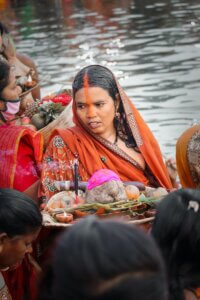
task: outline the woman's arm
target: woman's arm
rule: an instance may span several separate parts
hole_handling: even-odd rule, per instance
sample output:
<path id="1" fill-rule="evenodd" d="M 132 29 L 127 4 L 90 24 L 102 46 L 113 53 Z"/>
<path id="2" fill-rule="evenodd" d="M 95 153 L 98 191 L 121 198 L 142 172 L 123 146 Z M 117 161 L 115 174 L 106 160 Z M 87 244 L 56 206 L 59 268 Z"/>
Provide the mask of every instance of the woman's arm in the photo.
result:
<path id="1" fill-rule="evenodd" d="M 28 56 L 24 54 L 18 53 L 17 51 L 16 55 L 19 60 L 25 65 L 29 67 L 34 70 L 34 74 L 33 79 L 34 80 L 38 83 L 39 82 L 39 78 L 37 69 L 35 64 L 33 60 Z M 35 100 L 37 99 L 40 99 L 41 97 L 40 90 L 40 86 L 39 86 L 34 89 L 33 88 L 32 95 Z"/>

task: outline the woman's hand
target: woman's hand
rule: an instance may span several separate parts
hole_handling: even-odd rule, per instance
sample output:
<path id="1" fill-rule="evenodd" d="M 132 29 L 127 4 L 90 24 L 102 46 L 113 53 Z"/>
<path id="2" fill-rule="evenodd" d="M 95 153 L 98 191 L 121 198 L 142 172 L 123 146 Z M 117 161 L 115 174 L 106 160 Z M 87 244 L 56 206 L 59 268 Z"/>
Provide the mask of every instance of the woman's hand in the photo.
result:
<path id="1" fill-rule="evenodd" d="M 176 183 L 177 176 L 177 172 L 176 161 L 172 158 L 168 158 L 170 159 L 167 159 L 165 163 L 166 163 L 167 171 L 168 169 L 169 176 L 171 180 L 173 187 L 177 187 L 177 181 Z"/>
<path id="2" fill-rule="evenodd" d="M 31 94 L 32 93 L 29 93 L 23 97 L 20 104 L 20 112 L 19 110 L 18 115 L 22 115 L 24 113 L 28 106 L 32 105 L 35 101 L 34 100 Z"/>

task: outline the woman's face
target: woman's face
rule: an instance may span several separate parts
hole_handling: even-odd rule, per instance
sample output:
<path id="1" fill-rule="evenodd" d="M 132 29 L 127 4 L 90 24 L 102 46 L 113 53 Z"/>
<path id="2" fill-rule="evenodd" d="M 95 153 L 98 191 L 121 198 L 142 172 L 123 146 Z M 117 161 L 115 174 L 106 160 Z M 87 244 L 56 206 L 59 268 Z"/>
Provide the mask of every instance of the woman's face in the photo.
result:
<path id="1" fill-rule="evenodd" d="M 4 100 L 14 100 L 19 99 L 20 94 L 22 90 L 21 89 L 20 87 L 16 85 L 16 81 L 14 73 L 12 69 L 11 69 L 9 77 L 9 81 L 7 86 L 5 87 L 1 93 L 1 97 L 2 96 Z"/>
<path id="2" fill-rule="evenodd" d="M 111 136 L 115 132 L 113 120 L 114 120 L 116 110 L 114 101 L 107 91 L 105 89 L 98 87 L 90 87 L 86 88 L 82 88 L 76 92 L 75 96 L 75 100 L 77 111 L 78 116 L 85 126 L 89 129 L 94 133 L 104 138 Z"/>
<path id="3" fill-rule="evenodd" d="M 31 253 L 32 251 L 32 243 L 37 237 L 39 233 L 40 229 L 37 230 L 31 233 L 20 236 L 15 236 L 17 237 L 10 238 L 5 234 L 4 233 L 5 236 L 0 238 L 0 269 L 1 269 L 13 266 L 17 264 L 21 263 L 25 256 L 25 254 Z"/>

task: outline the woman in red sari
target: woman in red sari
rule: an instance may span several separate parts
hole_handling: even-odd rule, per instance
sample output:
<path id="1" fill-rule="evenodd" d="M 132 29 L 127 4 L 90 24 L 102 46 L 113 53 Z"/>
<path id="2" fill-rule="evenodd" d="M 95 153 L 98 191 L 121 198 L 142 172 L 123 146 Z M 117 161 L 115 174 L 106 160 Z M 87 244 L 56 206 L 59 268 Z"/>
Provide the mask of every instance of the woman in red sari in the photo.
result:
<path id="1" fill-rule="evenodd" d="M 20 126 L 20 122 L 15 115 L 19 110 L 20 100 L 19 96 L 22 90 L 16 85 L 15 77 L 12 69 L 5 61 L 0 61 L 0 188 L 14 188 L 25 193 L 33 198 L 37 195 L 37 188 L 40 176 L 38 166 L 42 158 L 43 142 L 41 134 L 29 129 L 28 126 Z M 18 300 L 22 300 L 24 292 L 22 286 L 22 282 L 29 288 L 33 297 L 29 299 L 34 299 L 34 281 L 35 276 L 33 268 L 28 259 L 24 259 L 20 267 L 12 271 L 5 272 L 5 279 L 13 299 Z"/>
<path id="2" fill-rule="evenodd" d="M 0 61 L 0 154 L 1 163 L 0 166 L 0 186 L 3 187 L 14 188 L 20 191 L 24 191 L 29 188 L 37 182 L 39 178 L 38 165 L 42 158 L 43 142 L 41 134 L 38 133 L 30 129 L 29 126 L 20 126 L 20 119 L 16 119 L 16 113 L 19 111 L 20 101 L 19 97 L 21 90 L 16 84 L 15 80 L 15 76 L 11 67 L 6 62 Z"/>
<path id="3" fill-rule="evenodd" d="M 73 83 L 73 108 L 75 127 L 67 129 L 58 129 L 54 131 L 44 156 L 42 178 L 42 187 L 41 194 L 49 199 L 56 191 L 54 180 L 73 180 L 74 176 L 73 171 L 73 166 L 74 162 L 78 162 L 78 169 L 81 180 L 87 181 L 96 170 L 104 168 L 110 169 L 117 173 L 122 181 L 139 181 L 154 187 L 161 186 L 171 190 L 172 186 L 167 170 L 163 161 L 159 146 L 155 138 L 135 107 L 125 93 L 110 70 L 102 66 L 96 65 L 92 65 L 81 70 L 76 76 Z"/>

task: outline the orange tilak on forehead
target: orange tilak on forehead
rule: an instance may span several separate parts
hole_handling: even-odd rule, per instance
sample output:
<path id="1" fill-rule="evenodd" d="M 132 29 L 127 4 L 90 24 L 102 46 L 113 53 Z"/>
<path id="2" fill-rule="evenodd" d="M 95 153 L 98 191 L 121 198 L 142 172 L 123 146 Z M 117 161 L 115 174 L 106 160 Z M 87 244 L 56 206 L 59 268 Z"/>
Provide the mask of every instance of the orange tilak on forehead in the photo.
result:
<path id="1" fill-rule="evenodd" d="M 93 114 L 93 109 L 89 93 L 89 83 L 88 76 L 89 75 L 85 74 L 83 79 L 84 87 L 84 92 L 86 100 L 86 104 L 88 105 L 88 113 L 89 115 Z"/>
<path id="2" fill-rule="evenodd" d="M 88 105 L 91 104 L 91 100 L 89 94 L 89 83 L 88 76 L 89 75 L 85 74 L 83 79 L 84 87 L 84 92 L 86 100 L 86 102 Z"/>

